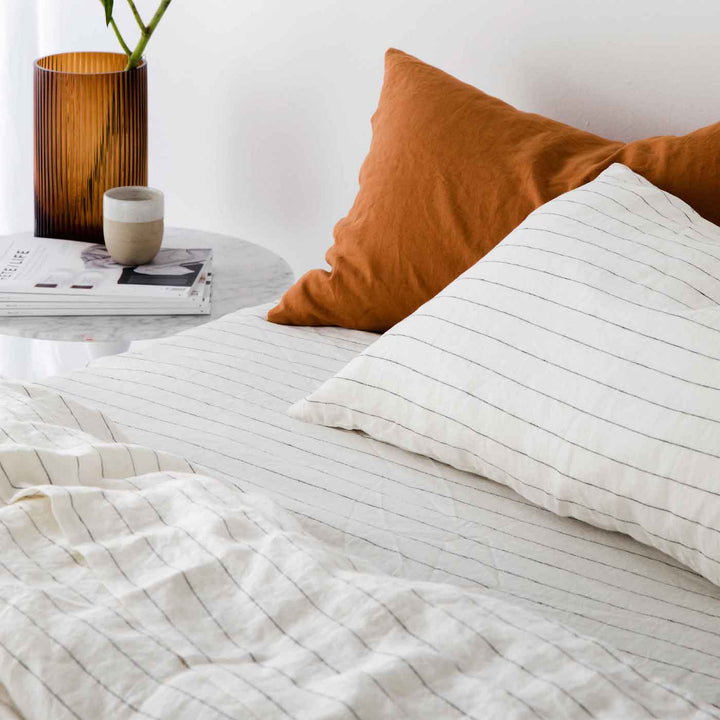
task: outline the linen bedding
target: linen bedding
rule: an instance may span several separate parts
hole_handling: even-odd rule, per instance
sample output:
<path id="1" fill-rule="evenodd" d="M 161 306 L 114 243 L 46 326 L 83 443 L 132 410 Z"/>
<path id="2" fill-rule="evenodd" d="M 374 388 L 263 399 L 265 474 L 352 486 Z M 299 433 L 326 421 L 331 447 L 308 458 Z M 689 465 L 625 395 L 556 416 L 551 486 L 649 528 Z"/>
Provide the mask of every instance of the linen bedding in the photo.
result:
<path id="1" fill-rule="evenodd" d="M 491 252 L 290 411 L 292 416 L 325 425 L 363 431 L 375 438 L 504 483 L 534 503 L 604 528 L 621 531 L 663 551 L 720 585 L 720 416 L 717 412 L 720 395 L 720 228 L 702 219 L 692 208 L 620 164 L 614 164 L 591 182 L 554 199 L 533 212 Z"/>
<path id="2" fill-rule="evenodd" d="M 81 372 L 43 382 L 43 388 L 62 392 L 65 398 L 103 409 L 132 441 L 187 458 L 195 469 L 237 488 L 266 495 L 288 510 L 305 531 L 356 565 L 404 581 L 435 581 L 464 588 L 516 607 L 505 616 L 511 620 L 528 611 L 562 625 L 567 631 L 607 643 L 616 657 L 645 676 L 691 693 L 700 701 L 720 704 L 720 589 L 662 553 L 620 534 L 604 531 L 538 508 L 506 487 L 351 432 L 307 425 L 287 417 L 287 409 L 338 371 L 378 336 L 333 328 L 292 328 L 273 325 L 264 320 L 267 306 L 242 311 L 176 336 L 149 343 L 128 354 L 100 359 Z M 558 659 L 539 649 L 546 669 L 554 666 Z M 507 707 L 505 717 L 522 716 L 520 707 Z M 632 717 L 639 709 L 617 712 L 616 717 Z M 659 717 L 677 717 L 670 712 L 657 710 Z M 602 693 L 614 694 L 603 684 Z M 452 717 L 450 710 L 436 715 Z"/>
<path id="3" fill-rule="evenodd" d="M 305 533 L 291 516 L 261 497 L 195 472 L 187 460 L 126 442 L 110 421 L 52 393 L 5 384 L 0 402 L 0 522 L 4 548 L 0 562 L 0 604 L 3 626 L 0 636 L 0 704 L 7 717 L 46 718 L 352 718 L 356 720 L 406 717 L 531 718 L 711 718 L 720 713 L 638 669 L 612 649 L 491 595 L 450 584 L 384 577 Z"/>

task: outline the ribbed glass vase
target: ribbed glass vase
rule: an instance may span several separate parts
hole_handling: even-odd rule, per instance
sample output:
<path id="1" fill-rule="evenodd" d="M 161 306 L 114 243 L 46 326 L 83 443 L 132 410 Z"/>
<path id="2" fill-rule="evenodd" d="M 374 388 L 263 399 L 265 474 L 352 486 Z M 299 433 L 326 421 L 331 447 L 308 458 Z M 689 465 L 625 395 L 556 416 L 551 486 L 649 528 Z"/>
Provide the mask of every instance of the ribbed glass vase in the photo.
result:
<path id="1" fill-rule="evenodd" d="M 35 236 L 103 242 L 102 194 L 109 188 L 128 185 L 147 186 L 147 68 L 144 60 L 136 69 L 125 71 L 126 55 L 113 53 L 84 52 L 54 55 L 42 58 L 35 63 L 34 78 Z"/>

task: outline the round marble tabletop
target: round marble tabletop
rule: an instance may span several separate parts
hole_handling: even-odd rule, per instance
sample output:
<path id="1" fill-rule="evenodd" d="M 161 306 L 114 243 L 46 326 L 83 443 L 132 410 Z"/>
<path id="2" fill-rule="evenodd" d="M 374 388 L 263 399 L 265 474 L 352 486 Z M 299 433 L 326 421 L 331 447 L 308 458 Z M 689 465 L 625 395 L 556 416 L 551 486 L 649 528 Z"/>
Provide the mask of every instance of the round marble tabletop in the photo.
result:
<path id="1" fill-rule="evenodd" d="M 34 317 L 0 317 L 0 335 L 49 340 L 110 342 L 131 341 L 163 337 L 209 321 L 239 309 L 271 301 L 279 297 L 293 281 L 293 274 L 286 261 L 270 251 L 250 242 L 229 236 L 188 229 L 166 228 L 163 243 L 166 247 L 213 248 L 213 291 L 211 315 L 181 315 Z M 7 237 L 14 239 L 33 235 L 26 233 Z"/>

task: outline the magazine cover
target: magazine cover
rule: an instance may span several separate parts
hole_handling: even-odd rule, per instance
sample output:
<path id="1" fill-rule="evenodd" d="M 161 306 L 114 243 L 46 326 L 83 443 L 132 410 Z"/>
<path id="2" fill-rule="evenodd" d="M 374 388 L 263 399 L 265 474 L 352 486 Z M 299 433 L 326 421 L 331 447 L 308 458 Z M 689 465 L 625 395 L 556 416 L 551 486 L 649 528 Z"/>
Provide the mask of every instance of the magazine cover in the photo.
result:
<path id="1" fill-rule="evenodd" d="M 133 267 L 121 266 L 112 260 L 104 246 L 75 241 L 41 238 L 24 238 L 20 240 L 0 241 L 0 293 L 25 293 L 80 296 L 189 297 L 211 256 L 210 249 L 190 249 L 162 248 L 151 264 Z"/>

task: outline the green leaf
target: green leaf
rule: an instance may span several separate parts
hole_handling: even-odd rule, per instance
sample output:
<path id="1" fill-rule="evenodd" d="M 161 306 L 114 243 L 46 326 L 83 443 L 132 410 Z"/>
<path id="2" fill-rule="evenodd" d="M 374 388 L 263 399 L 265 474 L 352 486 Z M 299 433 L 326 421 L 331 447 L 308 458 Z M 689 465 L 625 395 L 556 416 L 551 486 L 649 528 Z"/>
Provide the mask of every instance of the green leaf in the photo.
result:
<path id="1" fill-rule="evenodd" d="M 106 25 L 109 25 L 112 18 L 114 0 L 101 0 L 102 3 L 105 9 L 105 13 Z"/>

